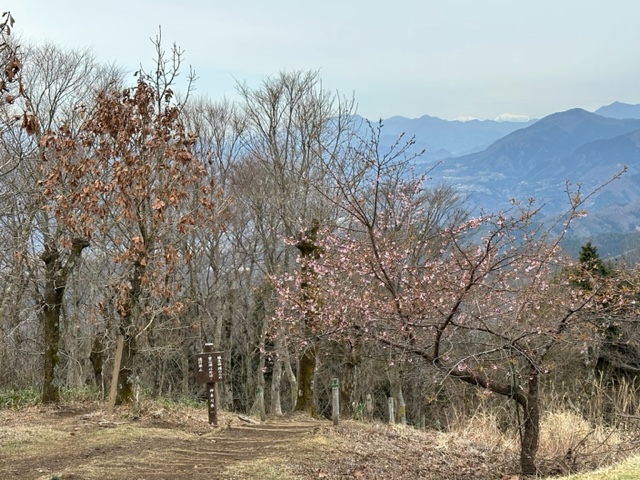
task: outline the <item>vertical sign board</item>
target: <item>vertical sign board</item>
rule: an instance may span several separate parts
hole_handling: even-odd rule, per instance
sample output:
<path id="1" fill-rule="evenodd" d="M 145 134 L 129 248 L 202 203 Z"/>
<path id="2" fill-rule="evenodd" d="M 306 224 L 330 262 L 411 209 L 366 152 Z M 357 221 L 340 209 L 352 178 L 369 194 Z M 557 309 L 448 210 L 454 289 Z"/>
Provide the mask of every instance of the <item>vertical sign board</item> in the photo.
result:
<path id="1" fill-rule="evenodd" d="M 223 352 L 207 352 L 196 355 L 197 367 L 196 378 L 197 382 L 206 384 L 220 382 L 224 381 L 223 376 L 224 375 L 223 368 Z"/>
<path id="2" fill-rule="evenodd" d="M 213 344 L 205 344 L 204 348 L 205 352 L 197 355 L 196 358 L 197 369 L 196 374 L 196 382 L 207 385 L 209 424 L 213 426 L 217 426 L 217 409 L 216 400 L 215 383 L 223 381 L 224 377 L 222 352 L 212 352 Z"/>

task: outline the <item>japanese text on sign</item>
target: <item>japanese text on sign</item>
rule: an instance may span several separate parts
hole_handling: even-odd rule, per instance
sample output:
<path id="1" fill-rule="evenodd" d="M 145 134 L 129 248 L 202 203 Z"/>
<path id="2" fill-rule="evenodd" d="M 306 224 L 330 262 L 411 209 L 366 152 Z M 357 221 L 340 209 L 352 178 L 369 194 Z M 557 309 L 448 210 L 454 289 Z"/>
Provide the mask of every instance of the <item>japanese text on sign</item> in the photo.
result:
<path id="1" fill-rule="evenodd" d="M 224 374 L 222 352 L 212 352 L 210 353 L 197 354 L 197 366 L 196 379 L 198 383 L 211 383 L 224 381 Z"/>

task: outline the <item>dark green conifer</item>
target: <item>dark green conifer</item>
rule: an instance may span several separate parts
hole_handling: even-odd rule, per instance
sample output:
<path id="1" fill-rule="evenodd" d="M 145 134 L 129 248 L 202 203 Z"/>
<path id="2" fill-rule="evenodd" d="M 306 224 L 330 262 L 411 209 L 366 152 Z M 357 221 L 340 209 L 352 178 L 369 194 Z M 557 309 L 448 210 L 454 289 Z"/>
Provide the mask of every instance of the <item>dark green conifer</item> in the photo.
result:
<path id="1" fill-rule="evenodd" d="M 591 275 L 605 276 L 609 273 L 607 268 L 600 257 L 595 246 L 592 245 L 591 241 L 588 241 L 580 250 L 578 260 L 582 268 Z"/>

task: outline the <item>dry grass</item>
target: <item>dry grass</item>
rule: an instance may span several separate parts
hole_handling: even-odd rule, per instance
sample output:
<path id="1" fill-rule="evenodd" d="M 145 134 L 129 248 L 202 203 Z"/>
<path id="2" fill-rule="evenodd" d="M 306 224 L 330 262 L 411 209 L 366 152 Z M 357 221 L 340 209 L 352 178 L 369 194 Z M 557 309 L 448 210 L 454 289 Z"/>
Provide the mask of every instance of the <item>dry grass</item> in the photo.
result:
<path id="1" fill-rule="evenodd" d="M 592 470 L 621 461 L 631 455 L 640 451 L 635 432 L 600 425 L 593 425 L 573 412 L 565 411 L 558 411 L 545 414 L 542 423 L 539 456 L 543 461 L 551 461 L 560 468 L 558 473 L 565 473 Z"/>
<path id="2" fill-rule="evenodd" d="M 468 440 L 516 453 L 519 447 L 517 435 L 514 429 L 510 429 L 504 430 L 499 427 L 500 423 L 495 412 L 485 409 L 478 409 L 472 416 L 465 418 L 458 418 L 450 425 L 449 432 Z"/>
<path id="3" fill-rule="evenodd" d="M 640 457 L 632 457 L 616 465 L 590 472 L 553 479 L 556 480 L 637 480 L 640 476 Z"/>
<path id="4" fill-rule="evenodd" d="M 220 429 L 210 429 L 206 423 L 206 409 L 162 404 L 149 401 L 134 408 L 118 409 L 113 419 L 106 418 L 103 404 L 65 405 L 59 408 L 31 407 L 17 411 L 0 410 L 0 457 L 5 456 L 6 468 L 17 468 L 12 460 L 23 459 L 26 452 L 44 462 L 36 462 L 38 469 L 59 456 L 57 452 L 73 441 L 79 446 L 74 455 L 71 450 L 59 472 L 72 472 L 84 479 L 97 479 L 107 466 L 118 478 L 148 478 L 151 472 L 134 470 L 146 468 L 150 465 L 174 465 L 176 478 L 211 478 L 198 458 L 190 453 L 196 449 L 217 466 L 212 469 L 230 479 L 248 479 L 252 478 L 292 480 L 314 478 L 336 479 L 351 478 L 371 479 L 492 480 L 511 477 L 518 469 L 518 434 L 515 428 L 505 428 L 505 411 L 482 407 L 468 414 L 450 418 L 450 430 L 446 432 L 421 430 L 396 425 L 344 421 L 336 428 L 328 422 L 315 421 L 299 415 L 270 420 L 266 425 L 249 425 L 227 411 L 220 414 Z M 596 426 L 569 410 L 557 410 L 543 415 L 538 463 L 544 476 L 590 470 L 617 462 L 639 451 L 633 430 Z M 639 462 L 629 461 L 617 469 L 623 472 L 637 471 Z M 15 475 L 11 478 L 51 478 L 51 469 L 27 477 Z M 219 450 L 225 446 L 233 452 L 246 452 L 240 455 L 219 456 Z M 600 479 L 604 476 L 570 477 L 575 480 Z M 611 476 L 615 479 L 640 478 L 640 476 Z"/>
<path id="5" fill-rule="evenodd" d="M 302 478 L 357 478 L 376 479 L 381 478 L 416 479 L 439 479 L 478 480 L 499 478 L 500 472 L 513 471 L 514 459 L 510 452 L 452 434 L 431 431 L 427 432 L 408 427 L 378 423 L 367 424 L 353 421 L 344 421 L 337 427 L 325 426 L 313 437 L 298 445 L 297 452 L 303 451 L 307 453 L 306 458 L 302 460 L 291 458 L 295 465 L 294 472 Z"/>
<path id="6" fill-rule="evenodd" d="M 546 412 L 542 415 L 540 429 L 540 446 L 538 452 L 538 464 L 543 475 L 560 475 L 583 471 L 589 471 L 621 461 L 640 451 L 640 438 L 636 426 L 628 423 L 611 426 L 602 425 L 602 415 L 595 421 L 590 421 L 571 410 L 559 408 L 556 402 L 555 410 Z M 515 424 L 517 420 L 515 414 L 500 407 L 484 403 L 470 413 L 453 410 L 449 417 L 449 434 L 461 439 L 483 445 L 494 451 L 504 452 L 502 460 L 498 460 L 499 464 L 509 465 L 509 459 L 517 458 L 519 450 L 519 434 Z M 631 401 L 628 389 L 617 393 L 616 399 L 620 401 L 619 405 L 629 406 Z"/>
<path id="7" fill-rule="evenodd" d="M 302 441 L 285 446 L 280 446 L 277 455 L 239 462 L 227 468 L 225 472 L 228 478 L 247 479 L 259 478 L 266 480 L 297 480 L 307 477 L 301 476 L 300 471 L 308 470 L 300 465 L 315 465 L 326 461 L 326 452 L 337 449 L 338 452 L 342 449 L 327 437 L 314 435 Z M 313 471 L 313 478 L 318 478 Z M 319 467 L 317 474 L 323 470 Z M 346 448 L 347 444 L 341 447 Z"/>

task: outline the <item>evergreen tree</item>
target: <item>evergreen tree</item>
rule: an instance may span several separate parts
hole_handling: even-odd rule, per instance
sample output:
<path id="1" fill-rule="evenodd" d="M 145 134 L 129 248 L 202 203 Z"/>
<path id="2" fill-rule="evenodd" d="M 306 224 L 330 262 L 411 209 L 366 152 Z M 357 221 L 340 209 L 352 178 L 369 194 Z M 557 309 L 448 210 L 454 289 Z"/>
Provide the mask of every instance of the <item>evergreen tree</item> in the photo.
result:
<path id="1" fill-rule="evenodd" d="M 610 269 L 605 265 L 597 251 L 597 248 L 589 241 L 581 247 L 578 257 L 578 263 L 572 275 L 574 284 L 586 291 L 591 291 L 593 288 L 593 280 L 598 277 L 610 276 Z"/>
<path id="2" fill-rule="evenodd" d="M 609 272 L 598 253 L 596 247 L 592 245 L 591 241 L 588 241 L 580 250 L 578 260 L 583 270 L 592 275 L 607 276 Z"/>

